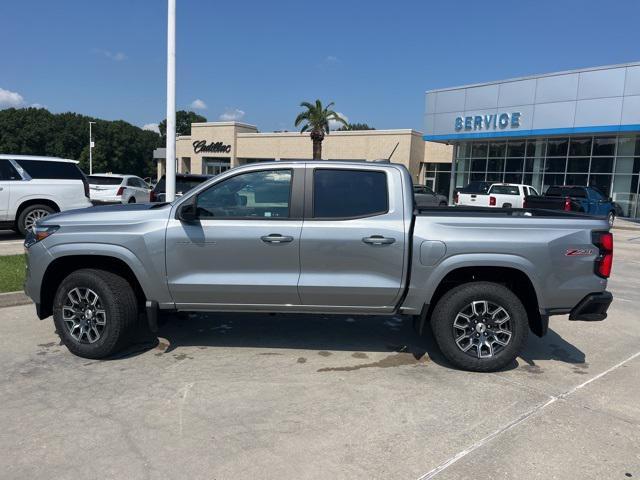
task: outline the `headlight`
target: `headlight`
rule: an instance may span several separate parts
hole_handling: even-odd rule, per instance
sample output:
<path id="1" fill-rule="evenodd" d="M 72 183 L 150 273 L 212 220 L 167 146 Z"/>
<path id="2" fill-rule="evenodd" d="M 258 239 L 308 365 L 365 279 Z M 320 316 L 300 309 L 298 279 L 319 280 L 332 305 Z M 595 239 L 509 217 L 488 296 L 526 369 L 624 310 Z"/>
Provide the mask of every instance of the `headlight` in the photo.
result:
<path id="1" fill-rule="evenodd" d="M 43 240 L 54 233 L 59 229 L 59 226 L 53 225 L 40 225 L 35 227 L 27 233 L 24 243 L 24 247 L 28 249 L 29 248 L 38 242 Z"/>

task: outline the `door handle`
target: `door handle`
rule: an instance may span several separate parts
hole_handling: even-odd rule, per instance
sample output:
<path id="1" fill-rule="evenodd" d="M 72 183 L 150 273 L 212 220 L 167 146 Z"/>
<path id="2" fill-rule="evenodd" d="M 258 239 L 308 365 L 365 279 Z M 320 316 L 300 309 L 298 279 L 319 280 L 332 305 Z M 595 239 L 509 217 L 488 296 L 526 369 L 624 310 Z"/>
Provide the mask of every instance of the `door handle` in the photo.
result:
<path id="1" fill-rule="evenodd" d="M 283 236 L 279 234 L 270 234 L 268 235 L 260 237 L 262 241 L 266 243 L 278 244 L 283 243 L 288 243 L 293 241 L 293 237 L 289 236 Z"/>
<path id="2" fill-rule="evenodd" d="M 381 235 L 374 235 L 369 237 L 365 237 L 361 240 L 365 243 L 372 245 L 387 245 L 392 244 L 395 242 L 395 238 L 385 237 Z"/>

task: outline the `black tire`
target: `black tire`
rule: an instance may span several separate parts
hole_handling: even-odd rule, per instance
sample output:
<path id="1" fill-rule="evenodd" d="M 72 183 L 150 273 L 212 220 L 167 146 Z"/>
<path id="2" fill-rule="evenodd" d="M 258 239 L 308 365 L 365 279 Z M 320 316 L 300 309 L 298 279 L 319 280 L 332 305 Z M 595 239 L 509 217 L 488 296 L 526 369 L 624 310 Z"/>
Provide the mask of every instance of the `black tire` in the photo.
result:
<path id="1" fill-rule="evenodd" d="M 464 370 L 479 372 L 487 372 L 499 370 L 513 362 L 525 344 L 529 328 L 527 315 L 524 307 L 518 297 L 511 291 L 502 285 L 490 282 L 471 282 L 454 288 L 448 292 L 439 300 L 434 309 L 431 318 L 431 324 L 434 337 L 444 356 L 455 366 Z M 511 334 L 505 346 L 497 345 L 495 354 L 490 346 L 492 355 L 485 358 L 478 358 L 483 347 L 472 347 L 469 352 L 464 352 L 456 341 L 454 324 L 459 314 L 474 301 L 487 301 L 502 308 L 508 315 Z M 470 321 L 469 336 L 479 336 L 480 338 L 470 340 L 470 343 L 482 339 L 484 334 L 489 335 L 486 341 L 491 341 L 493 337 L 491 328 L 475 325 Z M 504 334 L 499 338 L 504 341 Z M 478 335 L 478 331 L 486 332 Z M 493 332 L 497 331 L 493 325 Z"/>
<path id="2" fill-rule="evenodd" d="M 616 215 L 614 211 L 610 211 L 608 214 L 607 218 L 609 226 L 612 228 L 615 222 Z"/>
<path id="3" fill-rule="evenodd" d="M 135 329 L 138 319 L 138 309 L 137 300 L 132 287 L 128 281 L 118 275 L 107 271 L 94 269 L 82 269 L 72 273 L 65 278 L 60 285 L 54 298 L 53 315 L 57 332 L 65 346 L 74 354 L 88 359 L 99 359 L 107 357 L 127 346 Z M 104 312 L 104 325 L 101 325 L 100 335 L 91 343 L 88 336 L 80 334 L 80 339 L 75 338 L 72 334 L 71 322 L 75 323 L 83 321 L 78 317 L 65 321 L 63 317 L 63 306 L 67 305 L 66 313 L 70 314 L 69 305 L 72 301 L 68 296 L 76 288 L 81 291 L 89 289 L 97 294 L 100 302 L 95 304 Z M 91 318 L 98 319 L 98 314 L 94 313 Z M 72 297 L 76 297 L 75 292 Z"/>
<path id="4" fill-rule="evenodd" d="M 132 196 L 128 201 L 129 205 L 130 204 L 136 203 L 136 201 L 135 197 Z"/>
<path id="5" fill-rule="evenodd" d="M 510 203 L 504 203 L 502 206 L 502 208 L 512 208 L 512 204 Z"/>
<path id="6" fill-rule="evenodd" d="M 447 202 L 446 202 L 443 201 L 439 203 L 439 207 L 446 207 L 448 206 Z"/>
<path id="7" fill-rule="evenodd" d="M 34 204 L 28 206 L 22 210 L 16 221 L 16 227 L 22 236 L 26 236 L 31 224 L 33 217 L 38 216 L 43 217 L 55 212 L 55 209 L 48 205 L 44 204 Z"/>

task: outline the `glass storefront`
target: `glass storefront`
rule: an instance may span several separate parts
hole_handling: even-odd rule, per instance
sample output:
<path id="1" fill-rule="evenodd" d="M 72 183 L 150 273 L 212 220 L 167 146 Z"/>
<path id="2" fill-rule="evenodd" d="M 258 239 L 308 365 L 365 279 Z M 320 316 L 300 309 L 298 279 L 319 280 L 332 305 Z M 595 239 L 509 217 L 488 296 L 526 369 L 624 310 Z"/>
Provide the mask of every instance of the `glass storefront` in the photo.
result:
<path id="1" fill-rule="evenodd" d="M 484 181 L 528 184 L 543 192 L 551 185 L 589 185 L 597 187 L 619 205 L 624 216 L 640 218 L 639 193 L 640 157 L 640 135 L 604 135 L 598 136 L 553 137 L 544 138 L 464 142 L 455 146 L 456 172 L 455 184 L 458 189 L 473 181 Z M 436 188 L 448 193 L 449 185 L 448 176 L 445 184 L 444 172 L 435 168 L 427 174 L 436 177 Z M 438 175 L 444 175 L 439 182 Z"/>
<path id="2" fill-rule="evenodd" d="M 208 157 L 203 157 L 202 161 L 203 163 L 203 173 L 209 175 L 217 175 L 230 169 L 230 158 Z"/>

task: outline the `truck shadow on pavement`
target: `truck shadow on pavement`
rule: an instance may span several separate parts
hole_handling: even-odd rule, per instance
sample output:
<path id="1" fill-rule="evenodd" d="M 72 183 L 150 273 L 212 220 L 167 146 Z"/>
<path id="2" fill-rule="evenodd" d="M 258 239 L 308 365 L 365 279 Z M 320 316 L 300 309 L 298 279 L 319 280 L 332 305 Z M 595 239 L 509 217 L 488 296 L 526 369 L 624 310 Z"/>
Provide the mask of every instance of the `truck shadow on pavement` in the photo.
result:
<path id="1" fill-rule="evenodd" d="M 165 354 L 173 352 L 182 347 L 197 347 L 201 349 L 217 347 L 231 348 L 236 347 L 264 349 L 267 356 L 269 349 L 292 349 L 314 351 L 321 356 L 330 355 L 331 351 L 353 352 L 354 358 L 367 358 L 361 352 L 399 352 L 412 355 L 416 360 L 428 360 L 448 368 L 453 368 L 442 355 L 430 334 L 420 337 L 413 331 L 410 317 L 393 316 L 315 315 L 224 313 L 199 313 L 186 315 L 170 315 L 156 335 L 143 328 L 137 333 L 134 345 L 112 359 L 127 358 L 157 348 Z M 524 368 L 531 373 L 538 373 L 539 368 L 535 362 L 539 360 L 555 360 L 578 365 L 585 365 L 585 354 L 550 328 L 547 336 L 541 339 L 531 334 L 520 357 L 525 363 Z M 513 362 L 505 371 L 518 367 L 518 362 Z"/>

